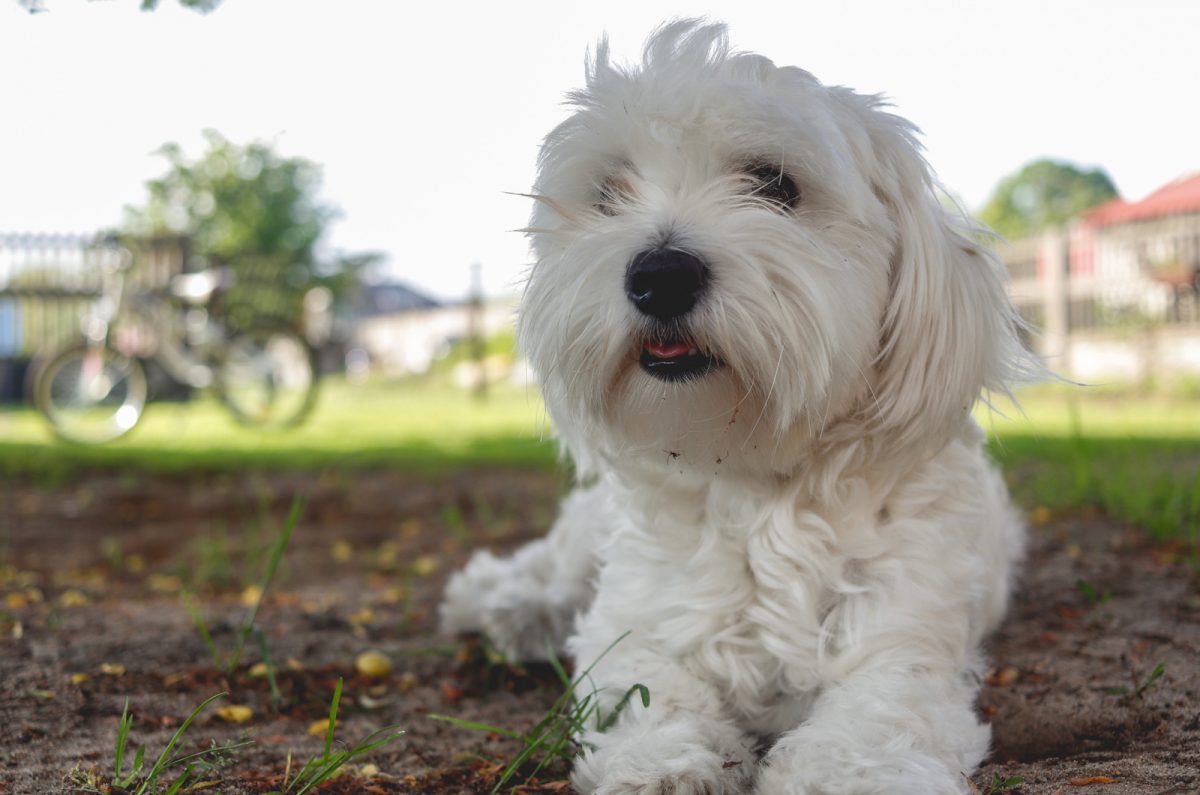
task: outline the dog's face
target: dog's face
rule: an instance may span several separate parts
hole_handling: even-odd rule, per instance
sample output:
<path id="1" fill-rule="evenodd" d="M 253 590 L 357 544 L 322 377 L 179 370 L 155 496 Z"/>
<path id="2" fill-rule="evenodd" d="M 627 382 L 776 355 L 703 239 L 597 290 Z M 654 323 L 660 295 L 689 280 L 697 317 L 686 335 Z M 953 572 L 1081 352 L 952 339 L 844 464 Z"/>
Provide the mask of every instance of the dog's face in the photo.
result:
<path id="1" fill-rule="evenodd" d="M 962 420 L 982 388 L 1002 386 L 1021 354 L 996 265 L 952 227 L 952 218 L 939 207 L 907 122 L 880 111 L 876 100 L 822 85 L 801 69 L 779 68 L 760 56 L 728 53 L 722 27 L 683 22 L 664 27 L 651 39 L 641 68 L 620 71 L 609 64 L 603 42 L 590 66 L 587 88 L 572 97 L 578 111 L 549 135 L 542 152 L 531 233 L 535 258 L 520 315 L 520 342 L 539 375 L 549 410 L 572 454 L 586 462 L 597 456 L 710 471 L 789 472 L 815 443 L 839 435 L 892 433 L 897 444 L 916 443 L 935 425 Z"/>

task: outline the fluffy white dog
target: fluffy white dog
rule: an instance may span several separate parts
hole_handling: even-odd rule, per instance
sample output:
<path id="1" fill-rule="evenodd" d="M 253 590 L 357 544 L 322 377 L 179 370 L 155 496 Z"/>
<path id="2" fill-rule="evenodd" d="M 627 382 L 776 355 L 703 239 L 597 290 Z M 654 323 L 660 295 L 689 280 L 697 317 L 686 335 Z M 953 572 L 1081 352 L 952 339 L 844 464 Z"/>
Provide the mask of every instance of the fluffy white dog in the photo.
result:
<path id="1" fill-rule="evenodd" d="M 586 88 L 571 96 L 576 112 L 547 137 L 540 159 L 530 236 L 536 257 L 520 310 L 519 340 L 541 380 L 546 406 L 583 477 L 548 536 L 502 560 L 482 551 L 449 583 L 441 616 L 447 631 L 482 631 L 514 660 L 543 657 L 552 645 L 588 665 L 607 711 L 637 682 L 650 689 L 649 708 L 634 699 L 607 731 L 587 730 L 572 781 L 581 793 L 939 794 L 967 792 L 965 778 L 987 754 L 989 731 L 972 710 L 981 668 L 980 643 L 1004 612 L 1024 533 L 999 476 L 985 458 L 971 408 L 984 392 L 1002 390 L 1036 365 L 1022 346 L 997 259 L 975 243 L 970 223 L 942 206 L 910 125 L 872 97 L 821 84 L 807 72 L 729 49 L 723 26 L 684 21 L 663 26 L 649 40 L 640 66 L 615 67 L 602 40 L 588 66 Z"/>

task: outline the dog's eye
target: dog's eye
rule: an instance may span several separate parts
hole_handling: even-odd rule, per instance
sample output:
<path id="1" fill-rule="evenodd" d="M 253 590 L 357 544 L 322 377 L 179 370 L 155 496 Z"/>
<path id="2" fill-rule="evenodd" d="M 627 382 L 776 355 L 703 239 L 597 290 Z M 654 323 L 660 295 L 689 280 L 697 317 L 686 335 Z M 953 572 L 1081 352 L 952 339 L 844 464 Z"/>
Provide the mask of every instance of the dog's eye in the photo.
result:
<path id="1" fill-rule="evenodd" d="M 754 184 L 751 193 L 755 197 L 776 203 L 787 208 L 794 208 L 800 201 L 800 191 L 793 179 L 781 171 L 778 167 L 769 165 L 757 165 L 747 169 L 745 173 L 753 180 Z"/>
<path id="2" fill-rule="evenodd" d="M 598 191 L 599 196 L 593 206 L 598 211 L 607 216 L 614 216 L 618 211 L 620 206 L 631 198 L 632 188 L 627 178 L 613 175 L 606 178 L 601 184 Z"/>

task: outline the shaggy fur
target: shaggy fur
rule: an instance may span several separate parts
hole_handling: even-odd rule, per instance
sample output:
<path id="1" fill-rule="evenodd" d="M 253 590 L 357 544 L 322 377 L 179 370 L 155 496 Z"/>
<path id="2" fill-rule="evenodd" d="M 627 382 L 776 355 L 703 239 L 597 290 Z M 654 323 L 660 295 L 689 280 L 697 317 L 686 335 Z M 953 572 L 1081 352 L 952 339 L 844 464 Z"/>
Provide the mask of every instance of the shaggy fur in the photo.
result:
<path id="1" fill-rule="evenodd" d="M 964 794 L 965 778 L 987 754 L 989 731 L 974 714 L 982 639 L 1002 618 L 1024 534 L 969 411 L 984 391 L 1002 391 L 1036 365 L 1022 346 L 997 259 L 974 241 L 969 223 L 941 205 L 909 122 L 886 112 L 880 99 L 821 84 L 805 72 L 728 48 L 724 27 L 683 20 L 656 31 L 637 67 L 613 66 L 603 40 L 588 63 L 586 88 L 571 96 L 576 112 L 547 137 L 541 155 L 530 234 L 536 258 L 520 310 L 519 340 L 540 378 L 546 405 L 583 477 L 548 536 L 503 560 L 481 551 L 448 585 L 441 618 L 446 631 L 484 631 L 511 659 L 543 658 L 551 645 L 594 667 L 592 676 L 608 711 L 635 682 L 649 687 L 651 705 L 629 705 L 607 732 L 588 730 L 571 780 L 581 794 L 756 793 L 763 795 Z M 689 252 L 708 265 L 711 283 L 690 313 L 664 324 L 639 312 L 626 294 L 624 275 L 637 254 L 658 247 Z M 654 378 L 638 364 L 648 340 L 679 338 L 722 362 L 709 373 L 674 383 Z M 801 195 L 790 207 L 764 198 L 753 173 L 763 163 L 788 174 Z"/>

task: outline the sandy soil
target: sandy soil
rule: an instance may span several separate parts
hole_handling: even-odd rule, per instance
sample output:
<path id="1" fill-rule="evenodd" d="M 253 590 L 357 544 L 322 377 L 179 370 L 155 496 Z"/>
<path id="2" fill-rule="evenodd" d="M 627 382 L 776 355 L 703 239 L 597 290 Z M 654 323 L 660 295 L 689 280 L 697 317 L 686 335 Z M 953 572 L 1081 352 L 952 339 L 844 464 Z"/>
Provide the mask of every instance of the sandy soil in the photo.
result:
<path id="1" fill-rule="evenodd" d="M 407 732 L 401 739 L 347 766 L 348 773 L 320 791 L 354 793 L 485 793 L 521 745 L 516 741 L 430 719 L 435 712 L 526 732 L 541 718 L 562 690 L 549 667 L 510 668 L 490 657 L 481 645 L 436 635 L 433 613 L 444 578 L 476 546 L 510 547 L 541 532 L 553 514 L 561 480 L 542 473 L 488 471 L 435 480 L 385 474 L 140 479 L 98 475 L 53 488 L 15 482 L 0 489 L 0 787 L 0 793 L 79 792 L 70 782 L 111 771 L 117 722 L 127 698 L 135 716 L 131 740 L 155 757 L 191 710 L 210 694 L 230 693 L 198 718 L 185 737 L 188 751 L 246 736 L 255 742 L 201 777 L 225 795 L 279 790 L 288 762 L 320 752 L 333 687 L 344 677 L 337 737 L 352 743 L 381 726 L 397 724 Z M 978 705 L 994 726 L 994 754 L 973 782 L 985 794 L 996 779 L 1022 778 L 1011 793 L 1200 793 L 1200 580 L 1174 549 L 1148 545 L 1137 532 L 1096 516 L 1053 517 L 1036 511 L 1031 564 L 1010 618 L 989 646 L 993 664 Z M 273 700 L 267 680 L 251 668 L 262 656 L 252 640 L 235 674 L 220 674 L 181 600 L 180 588 L 189 588 L 219 650 L 230 653 L 272 541 L 295 493 L 308 493 L 309 502 L 258 617 L 275 670 L 281 698 Z M 355 658 L 368 649 L 383 652 L 395 666 L 388 675 L 369 677 L 356 671 Z M 562 764 L 544 770 L 521 793 L 564 792 Z M 216 714 L 218 705 L 249 707 L 249 719 L 239 723 Z M 1161 662 L 1162 676 L 1139 692 Z"/>

